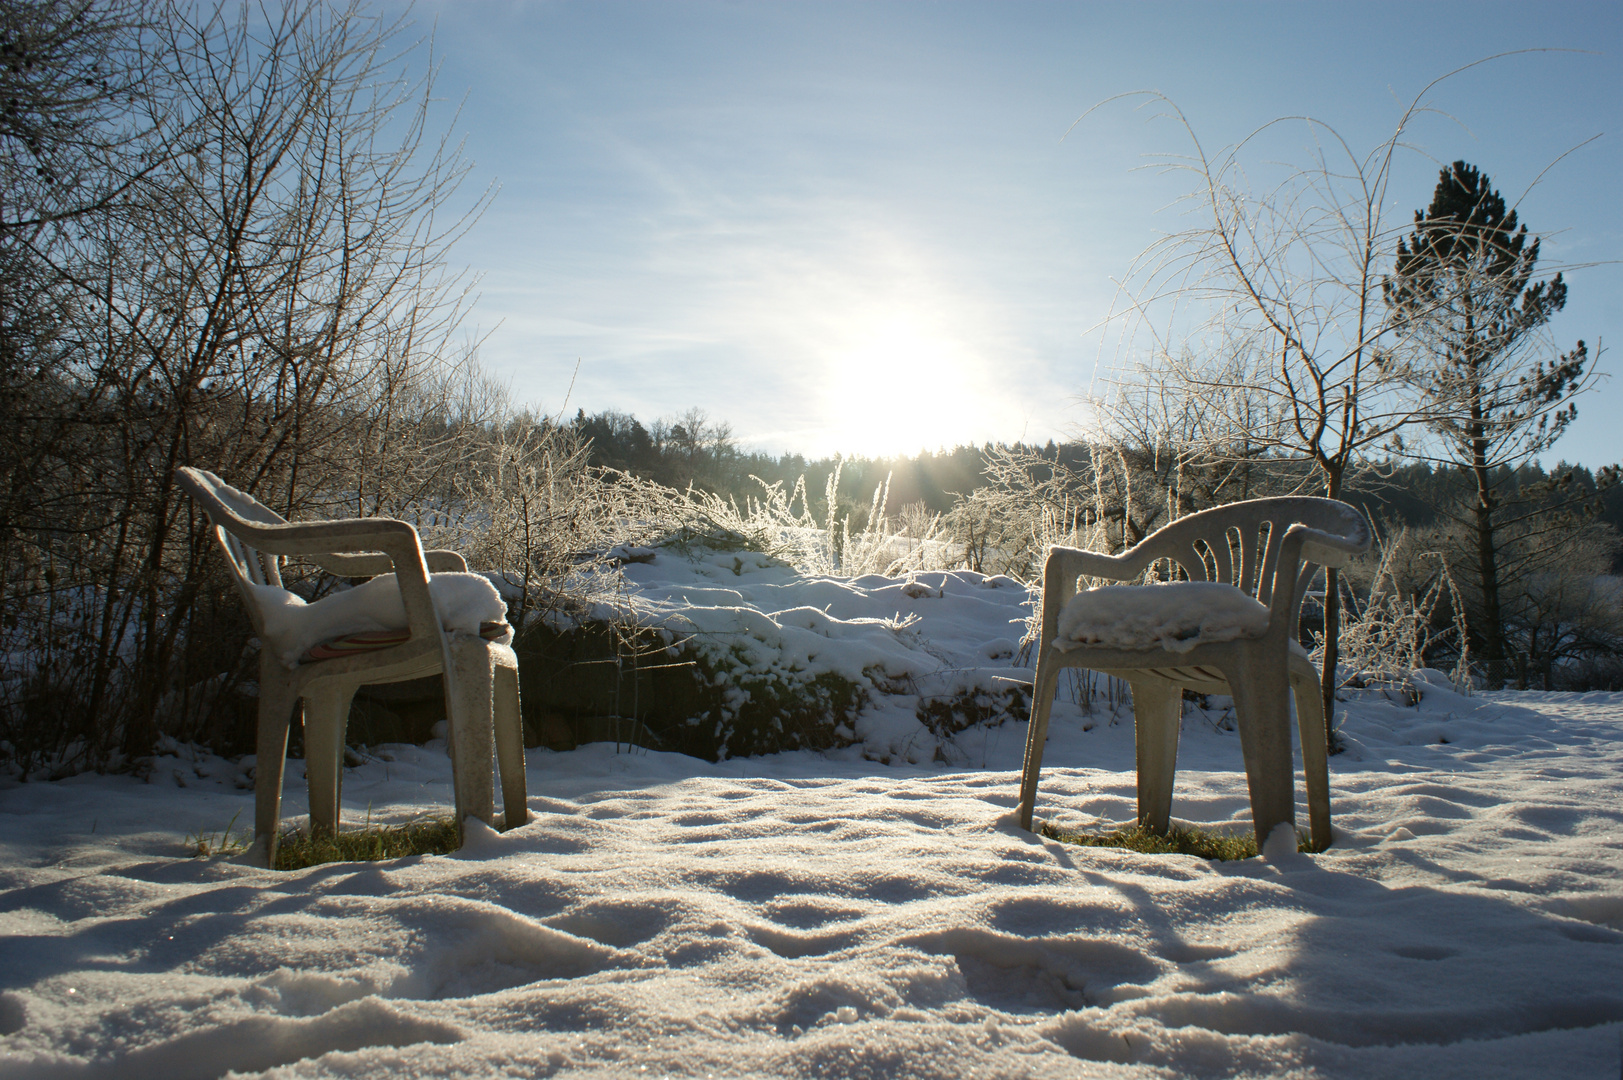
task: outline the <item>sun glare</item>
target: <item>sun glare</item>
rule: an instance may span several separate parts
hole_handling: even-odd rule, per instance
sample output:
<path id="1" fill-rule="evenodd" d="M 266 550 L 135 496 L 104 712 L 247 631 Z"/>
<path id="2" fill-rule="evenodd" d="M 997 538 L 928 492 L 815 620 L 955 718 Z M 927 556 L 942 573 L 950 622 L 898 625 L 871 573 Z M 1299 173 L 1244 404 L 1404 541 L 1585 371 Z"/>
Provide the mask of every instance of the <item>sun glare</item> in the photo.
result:
<path id="1" fill-rule="evenodd" d="M 851 335 L 851 346 L 831 357 L 826 371 L 824 413 L 827 442 L 844 454 L 877 457 L 905 454 L 971 441 L 985 422 L 986 394 L 992 380 L 961 344 L 904 314 L 873 322 Z"/>

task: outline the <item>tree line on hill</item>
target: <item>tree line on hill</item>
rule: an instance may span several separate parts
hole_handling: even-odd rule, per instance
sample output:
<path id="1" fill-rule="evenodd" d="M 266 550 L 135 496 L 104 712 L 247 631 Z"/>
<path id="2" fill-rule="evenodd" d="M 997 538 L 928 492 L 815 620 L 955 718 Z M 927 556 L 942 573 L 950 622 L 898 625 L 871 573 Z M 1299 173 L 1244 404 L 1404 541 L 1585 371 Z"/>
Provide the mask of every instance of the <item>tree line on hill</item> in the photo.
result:
<path id="1" fill-rule="evenodd" d="M 1057 471 L 1087 472 L 1100 446 L 1081 441 L 968 445 L 890 457 L 839 456 L 810 459 L 798 454 L 773 455 L 741 448 L 728 422 L 711 420 L 705 411 L 694 407 L 679 417 L 656 420 L 646 426 L 632 414 L 611 410 L 590 414 L 581 409 L 565 425 L 588 444 L 588 458 L 594 466 L 623 471 L 676 488 L 694 487 L 740 501 L 760 493 L 762 483 L 792 486 L 802 477 L 811 491 L 822 491 L 829 476 L 839 469 L 840 510 L 855 515 L 854 526 L 864 526 L 874 490 L 888 484 L 887 512 L 895 516 L 912 503 L 931 514 L 950 514 L 966 496 L 995 483 L 989 465 L 1002 450 L 1030 461 L 1034 472 L 1045 479 Z M 1467 503 L 1476 481 L 1459 468 L 1430 461 L 1385 458 L 1356 471 L 1341 497 L 1365 510 L 1374 520 L 1396 526 L 1435 527 L 1448 520 L 1448 508 Z M 1535 460 L 1496 468 L 1490 482 L 1515 502 L 1525 494 L 1547 507 L 1554 501 L 1574 500 L 1575 524 L 1623 535 L 1623 488 L 1614 479 L 1616 466 L 1597 470 L 1559 460 L 1551 470 Z M 1253 472 L 1267 474 L 1251 495 L 1303 488 L 1312 483 L 1312 470 L 1297 463 L 1259 458 Z M 1181 507 L 1183 513 L 1230 500 L 1226 491 L 1210 490 Z M 1623 575 L 1623 547 L 1615 550 L 1606 572 Z M 1115 457 L 1123 448 L 1106 442 L 1104 451 Z M 1137 525 L 1136 536 L 1147 535 L 1148 522 Z"/>

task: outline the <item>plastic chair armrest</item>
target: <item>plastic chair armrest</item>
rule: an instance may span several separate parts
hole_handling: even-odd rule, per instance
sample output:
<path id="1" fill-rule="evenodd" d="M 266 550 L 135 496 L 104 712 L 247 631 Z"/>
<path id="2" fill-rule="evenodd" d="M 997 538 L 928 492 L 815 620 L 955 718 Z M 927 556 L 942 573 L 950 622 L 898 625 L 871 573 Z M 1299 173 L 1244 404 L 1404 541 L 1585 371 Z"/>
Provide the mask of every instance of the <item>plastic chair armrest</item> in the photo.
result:
<path id="1" fill-rule="evenodd" d="M 176 471 L 176 481 L 201 502 L 215 524 L 260 552 L 274 556 L 337 556 L 356 552 L 366 569 L 382 568 L 382 560 L 371 559 L 365 554 L 380 549 L 396 576 L 412 639 L 438 640 L 449 671 L 446 641 L 428 587 L 428 572 L 417 530 L 407 522 L 386 518 L 350 519 L 288 523 L 246 494 L 226 485 L 215 474 L 185 466 Z"/>
<path id="2" fill-rule="evenodd" d="M 1304 573 L 1304 563 L 1338 567 L 1346 564 L 1352 556 L 1368 549 L 1370 541 L 1367 535 L 1345 536 L 1319 530 L 1297 522 L 1287 530 L 1281 544 L 1275 569 L 1274 585 L 1270 601 L 1269 632 L 1280 626 L 1286 635 L 1294 635 L 1301 605 L 1311 573 Z"/>
<path id="3" fill-rule="evenodd" d="M 1345 536 L 1307 527 L 1299 524 L 1293 528 L 1302 530 L 1303 540 L 1301 552 L 1301 560 L 1329 567 L 1339 567 L 1347 565 L 1352 557 L 1368 551 L 1371 542 L 1367 532 L 1359 536 Z"/>
<path id="4" fill-rule="evenodd" d="M 379 576 L 393 571 L 393 562 L 384 552 L 344 552 L 312 556 L 312 561 L 334 576 L 351 578 Z M 423 552 L 429 573 L 467 572 L 466 559 L 458 552 L 446 549 L 434 549 Z"/>
<path id="5" fill-rule="evenodd" d="M 1056 639 L 1060 609 L 1075 595 L 1077 578 L 1082 575 L 1113 580 L 1129 580 L 1142 570 L 1142 566 L 1133 568 L 1137 559 L 1133 550 L 1118 556 L 1112 556 L 1086 550 L 1055 545 L 1049 548 L 1044 567 L 1040 648 L 1045 648 Z"/>
<path id="6" fill-rule="evenodd" d="M 387 518 L 350 519 L 279 524 L 275 525 L 254 523 L 237 516 L 234 521 L 218 522 L 246 543 L 259 550 L 273 555 L 309 557 L 381 550 L 388 555 L 409 539 L 417 551 L 421 551 L 415 530 L 409 523 Z"/>
<path id="7" fill-rule="evenodd" d="M 369 578 L 392 572 L 394 564 L 387 554 L 380 552 L 345 552 L 314 555 L 309 559 L 331 575 L 346 578 Z"/>
<path id="8" fill-rule="evenodd" d="M 409 523 L 388 518 L 369 518 L 267 526 L 241 522 L 233 523 L 231 530 L 260 551 L 283 556 L 328 556 L 380 548 L 395 573 L 412 638 L 443 637 L 428 586 L 428 572 L 417 532 Z"/>
<path id="9" fill-rule="evenodd" d="M 1135 549 L 1118 556 L 1107 555 L 1083 549 L 1056 546 L 1050 547 L 1045 569 L 1045 578 L 1052 573 L 1056 573 L 1074 582 L 1079 575 L 1116 580 L 1130 580 L 1143 570 Z"/>
<path id="10" fill-rule="evenodd" d="M 431 573 L 460 572 L 467 572 L 468 566 L 465 557 L 456 551 L 448 549 L 432 549 L 424 553 L 427 566 Z"/>

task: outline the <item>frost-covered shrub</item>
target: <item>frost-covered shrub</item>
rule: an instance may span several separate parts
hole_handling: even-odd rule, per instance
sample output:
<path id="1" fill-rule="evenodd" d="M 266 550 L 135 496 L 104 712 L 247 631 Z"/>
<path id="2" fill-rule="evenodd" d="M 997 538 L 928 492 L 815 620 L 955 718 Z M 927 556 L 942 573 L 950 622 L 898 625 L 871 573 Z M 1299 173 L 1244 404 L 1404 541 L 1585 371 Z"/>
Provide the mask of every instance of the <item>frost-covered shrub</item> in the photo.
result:
<path id="1" fill-rule="evenodd" d="M 978 685 L 963 687 L 947 695 L 936 696 L 920 695 L 916 709 L 916 715 L 925 728 L 938 737 L 948 738 L 977 725 L 995 727 L 1011 720 L 1023 722 L 1030 718 L 1032 688 L 1030 684 L 1006 681 L 992 687 Z"/>
<path id="2" fill-rule="evenodd" d="M 567 727 L 573 744 L 610 737 L 654 749 L 680 752 L 710 760 L 799 749 L 823 749 L 850 743 L 856 716 L 869 699 L 870 686 L 829 671 L 752 670 L 741 646 L 723 647 L 610 620 L 586 620 L 565 626 L 538 624 L 518 639 L 524 714 L 531 745 L 540 743 L 544 717 Z"/>
<path id="3" fill-rule="evenodd" d="M 550 745 L 615 737 L 710 758 L 859 743 L 877 759 L 931 760 L 938 746 L 967 727 L 1026 718 L 1030 670 L 1015 666 L 1013 637 L 992 637 L 1019 623 L 1027 593 L 1016 581 L 961 571 L 922 572 L 906 577 L 841 578 L 803 574 L 762 552 L 672 546 L 657 549 L 623 570 L 624 591 L 600 597 L 588 619 L 545 619 L 518 639 L 524 700 L 537 725 L 556 716 L 574 727 L 573 737 L 548 739 Z"/>
<path id="4" fill-rule="evenodd" d="M 1366 559 L 1341 576 L 1344 604 L 1340 636 L 1339 686 L 1350 688 L 1375 688 L 1409 693 L 1409 673 L 1434 667 L 1443 651 L 1451 654 L 1454 661 L 1448 675 L 1456 689 L 1467 690 L 1470 684 L 1469 657 L 1463 605 L 1446 561 L 1438 552 L 1425 550 L 1406 527 L 1394 538 L 1377 534 L 1372 559 Z M 1314 662 L 1323 663 L 1324 635 L 1315 632 Z"/>
<path id="5" fill-rule="evenodd" d="M 1548 689 L 1579 691 L 1623 691 L 1623 649 L 1615 649 L 1609 653 L 1599 653 L 1576 658 L 1551 667 Z"/>
<path id="6" fill-rule="evenodd" d="M 1608 554 L 1613 538 L 1601 532 L 1602 543 L 1569 545 L 1541 571 L 1525 575 L 1505 591 L 1504 619 L 1517 689 L 1600 689 L 1615 681 L 1619 658 L 1623 650 L 1623 579 L 1596 571 Z"/>
<path id="7" fill-rule="evenodd" d="M 852 513 L 840 514 L 838 490 L 842 469 L 837 465 L 826 481 L 821 515 L 815 512 L 803 476 L 791 487 L 754 478 L 761 492 L 742 501 L 691 488 L 682 492 L 641 479 L 623 477 L 639 490 L 642 515 L 638 520 L 645 542 L 680 550 L 751 551 L 768 555 L 805 574 L 852 577 L 874 574 L 894 576 L 914 571 L 952 568 L 962 564 L 962 548 L 949 539 L 940 517 L 910 506 L 894 521 L 886 512 L 889 496 L 889 479 L 876 487 L 863 525 L 852 531 Z"/>
<path id="8" fill-rule="evenodd" d="M 872 688 L 832 672 L 752 671 L 742 664 L 721 662 L 704 651 L 677 647 L 674 656 L 691 655 L 695 677 L 709 692 L 699 694 L 703 710 L 684 719 L 685 732 L 675 739 L 677 750 L 712 760 L 801 749 L 826 749 L 851 743 L 857 716 L 870 697 Z"/>

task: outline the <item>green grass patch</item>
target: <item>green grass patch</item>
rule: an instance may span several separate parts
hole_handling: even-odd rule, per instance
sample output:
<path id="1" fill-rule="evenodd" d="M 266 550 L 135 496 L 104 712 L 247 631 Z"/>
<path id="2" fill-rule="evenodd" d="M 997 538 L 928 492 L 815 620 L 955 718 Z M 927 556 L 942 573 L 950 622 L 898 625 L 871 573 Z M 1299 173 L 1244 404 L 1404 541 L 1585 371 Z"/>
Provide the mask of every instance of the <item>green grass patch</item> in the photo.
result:
<path id="1" fill-rule="evenodd" d="M 296 870 L 327 863 L 349 861 L 374 861 L 427 854 L 444 855 L 458 850 L 459 842 L 454 817 L 448 815 L 396 826 L 371 825 L 369 814 L 367 823 L 362 829 L 312 837 L 308 832 L 290 828 L 278 837 L 275 870 Z M 221 833 L 199 832 L 187 838 L 186 845 L 193 858 L 210 858 L 236 855 L 246 850 L 253 840 L 249 831 L 232 832 L 237 818 L 233 817 Z"/>
<path id="2" fill-rule="evenodd" d="M 422 855 L 442 855 L 457 851 L 459 840 L 454 818 L 446 816 L 395 826 L 368 826 L 359 830 L 311 836 L 308 832 L 292 831 L 283 833 L 278 841 L 275 863 L 276 870 L 296 870 L 327 863 L 349 861 L 374 861 Z"/>
<path id="3" fill-rule="evenodd" d="M 1193 826 L 1173 825 L 1166 835 L 1157 835 L 1141 824 L 1124 827 L 1102 834 L 1091 834 L 1062 830 L 1044 822 L 1038 831 L 1046 838 L 1080 846 L 1121 848 L 1145 854 L 1175 854 L 1192 855 L 1214 861 L 1230 861 L 1257 857 L 1258 849 L 1254 833 L 1234 834 L 1216 830 L 1206 830 Z M 1307 835 L 1298 833 L 1298 852 L 1310 853 L 1314 850 Z"/>
<path id="4" fill-rule="evenodd" d="M 204 858 L 234 855 L 246 849 L 251 842 L 252 836 L 250 832 L 233 833 L 233 829 L 238 819 L 238 815 L 234 814 L 222 832 L 217 834 L 207 832 L 200 829 L 197 833 L 188 837 L 187 846 L 194 858 Z"/>

